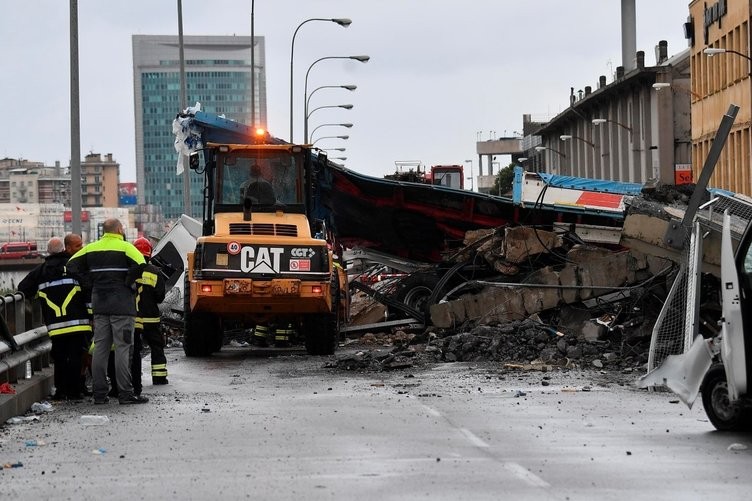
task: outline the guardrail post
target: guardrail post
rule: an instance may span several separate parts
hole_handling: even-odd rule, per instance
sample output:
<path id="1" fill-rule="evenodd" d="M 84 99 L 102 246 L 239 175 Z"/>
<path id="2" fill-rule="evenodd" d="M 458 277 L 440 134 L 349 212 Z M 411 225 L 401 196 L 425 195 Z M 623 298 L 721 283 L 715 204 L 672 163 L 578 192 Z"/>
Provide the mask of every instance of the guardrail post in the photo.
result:
<path id="1" fill-rule="evenodd" d="M 14 335 L 18 333 L 23 332 L 27 330 L 25 319 L 25 308 L 26 304 L 23 293 L 17 293 L 12 295 L 14 309 L 15 323 L 16 330 L 14 331 Z"/>

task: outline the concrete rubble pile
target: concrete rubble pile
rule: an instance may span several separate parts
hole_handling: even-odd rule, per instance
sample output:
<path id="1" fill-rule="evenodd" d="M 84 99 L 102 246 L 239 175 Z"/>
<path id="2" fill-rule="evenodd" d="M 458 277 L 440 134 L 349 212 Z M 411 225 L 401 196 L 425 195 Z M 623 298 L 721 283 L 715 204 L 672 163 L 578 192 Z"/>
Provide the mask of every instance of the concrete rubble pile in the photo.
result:
<path id="1" fill-rule="evenodd" d="M 360 339 L 364 351 L 338 357 L 330 366 L 348 370 L 369 369 L 386 370 L 408 367 L 423 361 L 497 361 L 511 368 L 543 371 L 556 367 L 587 367 L 631 372 L 642 368 L 646 362 L 652 330 L 677 270 L 675 255 L 651 252 L 654 242 L 642 247 L 627 245 L 598 245 L 586 244 L 572 234 L 559 234 L 523 225 L 467 232 L 464 249 L 451 257 L 450 264 L 462 261 L 476 262 L 480 257 L 497 275 L 473 282 L 427 308 L 431 326 L 424 332 L 409 335 L 401 331 L 385 335 L 367 334 Z M 673 189 L 664 189 L 636 200 L 640 224 L 649 224 L 645 216 L 669 219 L 665 209 L 675 213 L 689 195 Z M 371 321 L 383 311 L 361 296 L 355 310 L 369 312 Z M 652 215 L 646 206 L 652 206 Z"/>

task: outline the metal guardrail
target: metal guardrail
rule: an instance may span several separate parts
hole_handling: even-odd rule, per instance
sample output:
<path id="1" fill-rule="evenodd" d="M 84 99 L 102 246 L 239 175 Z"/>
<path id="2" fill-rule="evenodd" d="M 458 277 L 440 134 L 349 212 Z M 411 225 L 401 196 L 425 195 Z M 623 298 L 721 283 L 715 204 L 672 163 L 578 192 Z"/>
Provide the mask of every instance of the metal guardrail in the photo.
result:
<path id="1" fill-rule="evenodd" d="M 23 294 L 16 293 L 0 297 L 0 383 L 16 383 L 21 379 L 29 379 L 34 373 L 50 366 L 50 355 L 51 345 L 46 327 L 42 325 L 41 316 L 37 306 L 28 311 Z"/>

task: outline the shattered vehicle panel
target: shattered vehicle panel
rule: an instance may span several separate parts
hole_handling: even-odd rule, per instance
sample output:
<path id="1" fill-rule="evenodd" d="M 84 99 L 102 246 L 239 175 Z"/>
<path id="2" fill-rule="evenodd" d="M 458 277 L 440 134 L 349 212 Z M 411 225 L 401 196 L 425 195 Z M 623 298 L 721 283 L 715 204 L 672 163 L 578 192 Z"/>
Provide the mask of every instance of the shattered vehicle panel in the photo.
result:
<path id="1" fill-rule="evenodd" d="M 686 353 L 667 357 L 660 366 L 638 380 L 637 386 L 643 388 L 658 386 L 665 386 L 678 395 L 682 401 L 691 408 L 699 392 L 702 393 L 705 411 L 712 424 L 719 430 L 741 430 L 749 427 L 752 407 L 747 389 L 749 351 L 744 325 L 752 315 L 747 304 L 752 301 L 750 275 L 752 271 L 748 258 L 752 236 L 749 224 L 735 256 L 731 233 L 731 217 L 728 210 L 724 212 L 721 242 L 721 295 L 722 309 L 720 334 L 708 339 L 698 335 Z M 698 233 L 702 231 L 698 224 L 693 232 Z"/>

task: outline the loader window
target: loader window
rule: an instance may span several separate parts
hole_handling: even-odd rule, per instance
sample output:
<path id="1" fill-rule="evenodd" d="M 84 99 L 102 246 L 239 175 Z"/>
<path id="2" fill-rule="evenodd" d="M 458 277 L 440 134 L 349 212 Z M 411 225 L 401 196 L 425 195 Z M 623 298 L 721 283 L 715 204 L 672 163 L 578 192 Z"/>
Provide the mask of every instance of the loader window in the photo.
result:
<path id="1" fill-rule="evenodd" d="M 246 196 L 250 197 L 253 203 L 260 206 L 277 205 L 297 205 L 302 204 L 301 188 L 302 158 L 285 151 L 251 151 L 227 155 L 218 159 L 217 199 L 217 203 L 223 205 L 241 205 Z"/>

